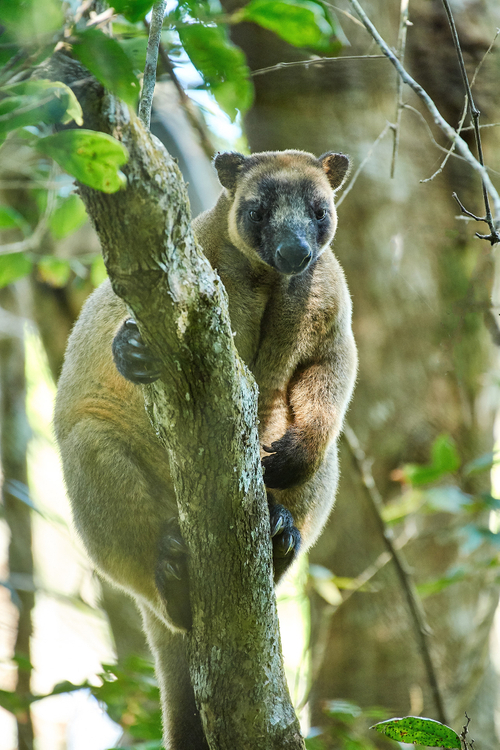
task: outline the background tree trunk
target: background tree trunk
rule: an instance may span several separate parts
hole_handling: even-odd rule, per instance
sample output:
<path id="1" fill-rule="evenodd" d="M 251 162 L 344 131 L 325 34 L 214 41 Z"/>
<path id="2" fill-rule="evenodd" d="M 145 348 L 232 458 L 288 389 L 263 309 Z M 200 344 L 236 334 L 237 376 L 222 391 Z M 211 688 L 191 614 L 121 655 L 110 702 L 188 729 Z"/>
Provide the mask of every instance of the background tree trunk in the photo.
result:
<path id="1" fill-rule="evenodd" d="M 33 729 L 29 707 L 31 672 L 31 659 L 32 613 L 35 602 L 33 571 L 31 512 L 29 505 L 21 500 L 19 495 L 25 494 L 28 499 L 28 483 L 26 451 L 29 438 L 29 427 L 25 410 L 25 398 L 26 394 L 24 344 L 21 327 L 10 336 L 0 334 L 0 434 L 3 510 L 11 535 L 9 546 L 9 578 L 12 599 L 19 612 L 15 645 L 15 654 L 18 664 L 17 693 L 21 701 L 26 702 L 26 707 L 16 715 L 19 750 L 33 750 Z M 19 314 L 15 292 L 11 287 L 0 291 L 0 306 L 14 315 Z"/>
<path id="2" fill-rule="evenodd" d="M 385 501 L 400 494 L 399 486 L 391 480 L 391 471 L 407 462 L 428 462 L 432 441 L 443 432 L 453 436 L 463 463 L 491 450 L 493 420 L 498 394 L 492 374 L 493 346 L 482 317 L 489 314 L 493 269 L 489 247 L 472 236 L 477 227 L 456 220 L 457 208 L 450 195 L 453 190 L 477 213 L 482 212 L 480 183 L 460 161 L 451 159 L 444 173 L 430 183 L 420 184 L 436 170 L 444 156 L 432 144 L 422 119 L 411 110 L 404 112 L 395 178 L 389 180 L 392 146 L 390 131 L 377 146 L 353 189 L 341 205 L 335 249 L 347 275 L 354 303 L 354 328 L 361 358 L 358 383 L 348 420 L 372 463 L 375 479 Z M 349 153 L 356 169 L 388 121 L 396 121 L 396 74 L 386 59 L 337 62 L 280 70 L 255 77 L 256 101 L 245 122 L 251 151 L 297 148 L 320 154 L 330 149 Z M 437 716 L 405 599 L 391 563 L 375 577 L 376 593 L 355 593 L 331 618 L 324 652 L 313 642 L 313 663 L 318 667 L 311 701 L 313 723 L 323 724 L 322 702 L 335 698 L 351 699 L 362 706 L 385 705 L 395 715 L 414 713 Z M 480 566 L 495 554 L 482 544 L 472 556 L 477 565 L 463 581 L 425 600 L 425 609 L 433 631 L 432 644 L 450 720 L 459 726 L 465 709 L 473 716 L 474 736 L 483 749 L 498 747 L 492 716 L 498 688 L 489 681 L 488 637 L 498 598 L 495 573 Z M 368 568 L 384 549 L 357 465 L 345 443 L 341 452 L 342 477 L 336 509 L 311 558 L 341 576 L 356 577 Z M 417 1 L 410 3 L 407 58 L 411 71 L 454 126 L 459 121 L 464 99 L 455 53 L 440 2 Z M 454 567 L 471 563 L 457 528 L 457 516 L 444 513 L 412 519 L 417 535 L 404 551 L 419 581 L 437 580 Z M 454 9 L 470 74 L 492 40 L 500 20 L 497 3 L 466 3 Z M 233 40 L 245 50 L 253 70 L 289 60 L 306 58 L 306 53 L 291 48 L 250 23 L 232 27 Z M 492 83 L 498 76 L 498 57 L 488 56 L 474 91 L 484 122 L 499 120 L 500 111 L 492 96 Z M 396 46 L 400 8 L 375 0 L 362 4 L 388 43 Z M 378 53 L 363 29 L 338 15 L 352 45 L 348 54 Z M 498 136 L 492 128 L 485 139 L 487 164 L 498 170 Z M 326 603 L 313 595 L 314 623 L 323 622 Z M 466 481 L 465 490 L 488 489 L 488 475 Z M 406 88 L 403 99 L 421 112 L 415 96 Z M 229 10 L 243 3 L 225 1 Z"/>

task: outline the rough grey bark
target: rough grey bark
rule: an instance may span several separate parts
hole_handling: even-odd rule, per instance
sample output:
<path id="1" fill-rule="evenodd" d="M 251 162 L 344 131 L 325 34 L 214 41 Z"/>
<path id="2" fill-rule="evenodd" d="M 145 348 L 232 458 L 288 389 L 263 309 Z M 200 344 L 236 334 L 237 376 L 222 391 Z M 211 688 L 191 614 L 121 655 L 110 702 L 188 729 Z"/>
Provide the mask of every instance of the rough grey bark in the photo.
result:
<path id="1" fill-rule="evenodd" d="M 190 553 L 189 572 L 194 625 L 188 639 L 192 680 L 210 747 L 217 748 L 303 748 L 303 744 L 287 690 L 282 665 L 273 585 L 267 504 L 260 465 L 256 417 L 256 388 L 253 379 L 239 359 L 234 347 L 223 287 L 193 239 L 185 187 L 177 166 L 158 142 L 154 141 L 137 120 L 97 85 L 87 86 L 80 99 L 84 111 L 86 126 L 112 133 L 128 147 L 127 189 L 110 196 L 80 186 L 80 191 L 99 236 L 114 290 L 127 301 L 151 350 L 161 358 L 165 372 L 160 381 L 145 392 L 148 412 L 172 459 L 171 467 L 179 505 L 181 529 Z M 70 84 L 82 76 L 79 66 L 60 55 L 44 73 Z"/>
<path id="2" fill-rule="evenodd" d="M 29 436 L 29 429 L 25 409 L 24 340 L 14 333 L 10 336 L 0 334 L 0 449 L 2 481 L 3 512 L 11 534 L 9 546 L 9 569 L 14 601 L 19 611 L 15 644 L 15 653 L 19 658 L 18 678 L 16 692 L 21 701 L 29 701 L 31 694 L 30 642 L 32 633 L 32 612 L 35 601 L 33 569 L 31 509 L 15 495 L 27 488 L 28 483 L 26 453 Z M 16 716 L 19 750 L 33 750 L 33 729 L 30 712 L 28 708 Z M 0 293 L 0 306 L 12 313 L 18 314 L 15 292 L 11 289 L 3 289 Z"/>
<path id="3" fill-rule="evenodd" d="M 477 227 L 455 221 L 458 211 L 450 195 L 455 189 L 463 201 L 481 211 L 481 184 L 461 162 L 450 161 L 444 175 L 430 183 L 420 184 L 436 170 L 443 156 L 433 145 L 419 116 L 404 111 L 395 180 L 389 181 L 392 145 L 389 136 L 380 142 L 352 192 L 340 206 L 336 251 L 344 267 L 353 298 L 354 329 L 360 355 L 358 384 L 348 419 L 372 463 L 374 477 L 385 500 L 398 496 L 399 486 L 391 480 L 391 471 L 408 462 L 428 462 L 431 443 L 441 433 L 449 433 L 455 440 L 463 463 L 490 450 L 496 394 L 492 374 L 492 343 L 482 319 L 489 314 L 494 265 L 488 248 L 472 236 Z M 323 702 L 346 697 L 363 706 L 384 705 L 396 715 L 420 712 L 434 717 L 435 708 L 404 597 L 390 562 L 371 582 L 377 588 L 373 593 L 357 592 L 338 609 L 325 632 L 323 624 L 329 608 L 315 596 L 313 654 L 316 678 L 311 699 L 312 723 L 324 723 Z M 457 565 L 472 565 L 465 580 L 423 601 L 433 630 L 432 643 L 450 720 L 460 727 L 464 709 L 474 712 L 474 735 L 483 748 L 497 748 L 492 706 L 498 692 L 498 683 L 492 682 L 487 640 L 499 596 L 494 574 L 483 567 L 496 553 L 485 544 L 468 557 L 458 530 L 466 519 L 442 512 L 431 517 L 414 516 L 405 530 L 415 535 L 405 552 L 419 582 L 437 579 Z M 349 153 L 357 168 L 394 112 L 396 101 L 395 73 L 386 60 L 365 60 L 286 69 L 255 77 L 256 101 L 245 122 L 251 150 L 299 148 L 319 153 L 332 149 Z M 341 448 L 341 480 L 337 503 L 329 525 L 311 557 L 340 576 L 357 577 L 385 550 L 356 463 L 346 445 Z M 440 2 L 415 1 L 410 4 L 407 57 L 412 75 L 424 86 L 453 125 L 460 119 L 464 96 L 455 55 Z M 469 2 L 455 8 L 469 72 L 473 71 L 492 40 L 500 19 L 498 4 Z M 254 70 L 281 62 L 306 58 L 308 52 L 287 47 L 266 31 L 244 24 L 232 28 L 233 39 L 244 49 Z M 474 89 L 485 122 L 499 120 L 498 102 L 494 96 L 498 62 L 490 56 Z M 396 44 L 400 4 L 368 0 L 362 4 L 387 42 Z M 375 52 L 363 30 L 338 15 L 352 45 L 348 54 Z M 487 163 L 498 170 L 495 147 L 499 138 L 492 129 L 484 132 Z M 476 479 L 453 478 L 470 492 L 488 488 L 488 475 Z M 423 112 L 415 96 L 405 90 L 405 101 Z M 228 10 L 243 3 L 227 0 Z M 438 143 L 446 142 L 434 131 Z"/>

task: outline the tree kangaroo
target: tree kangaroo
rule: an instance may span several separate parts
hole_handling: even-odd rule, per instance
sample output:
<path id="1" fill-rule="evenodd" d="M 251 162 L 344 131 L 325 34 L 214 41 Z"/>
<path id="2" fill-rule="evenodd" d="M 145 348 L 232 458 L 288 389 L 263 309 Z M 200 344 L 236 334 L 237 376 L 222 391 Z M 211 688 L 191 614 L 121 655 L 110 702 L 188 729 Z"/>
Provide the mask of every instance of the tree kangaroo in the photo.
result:
<path id="1" fill-rule="evenodd" d="M 305 152 L 293 150 L 253 154 L 221 153 L 214 160 L 223 190 L 215 206 L 193 221 L 195 235 L 227 290 L 231 322 L 237 350 L 255 377 L 259 390 L 258 414 L 264 479 L 268 495 L 276 581 L 300 551 L 309 548 L 319 535 L 333 505 L 338 477 L 336 444 L 355 381 L 357 358 L 351 327 L 351 303 L 344 275 L 331 247 L 337 224 L 334 195 L 347 175 L 349 160 L 344 154 L 327 153 L 319 158 Z M 143 615 L 145 630 L 155 658 L 162 696 L 166 748 L 170 750 L 208 750 L 189 678 L 183 634 L 190 627 L 191 615 L 186 576 L 186 552 L 177 521 L 177 509 L 167 453 L 157 439 L 145 411 L 141 385 L 158 377 L 157 364 L 144 344 L 124 304 L 106 281 L 87 301 L 70 338 L 56 399 L 55 427 L 75 523 L 94 564 L 101 573 L 134 597 Z"/>

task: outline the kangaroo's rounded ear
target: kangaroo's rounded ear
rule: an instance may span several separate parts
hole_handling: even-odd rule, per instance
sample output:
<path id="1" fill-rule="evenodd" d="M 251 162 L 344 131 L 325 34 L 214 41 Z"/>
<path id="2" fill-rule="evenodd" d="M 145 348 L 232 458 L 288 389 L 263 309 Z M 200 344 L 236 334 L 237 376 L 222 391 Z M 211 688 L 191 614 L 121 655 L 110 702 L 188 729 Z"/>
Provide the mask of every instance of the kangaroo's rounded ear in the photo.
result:
<path id="1" fill-rule="evenodd" d="M 242 166 L 246 159 L 244 155 L 239 153 L 225 152 L 216 154 L 214 161 L 214 165 L 217 171 L 219 181 L 223 187 L 232 192 L 235 190 L 238 176 Z"/>
<path id="2" fill-rule="evenodd" d="M 345 180 L 349 171 L 350 164 L 349 157 L 341 153 L 328 152 L 319 157 L 319 161 L 320 161 L 333 190 L 336 190 L 341 187 Z"/>

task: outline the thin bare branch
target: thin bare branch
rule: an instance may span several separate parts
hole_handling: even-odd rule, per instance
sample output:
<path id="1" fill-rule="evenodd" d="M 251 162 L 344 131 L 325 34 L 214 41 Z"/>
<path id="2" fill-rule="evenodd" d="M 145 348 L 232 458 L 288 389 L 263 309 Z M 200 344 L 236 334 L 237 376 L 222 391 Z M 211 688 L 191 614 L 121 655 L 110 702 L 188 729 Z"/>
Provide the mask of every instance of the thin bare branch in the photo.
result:
<path id="1" fill-rule="evenodd" d="M 348 424 L 344 426 L 344 436 L 360 473 L 366 497 L 372 509 L 381 536 L 385 545 L 393 560 L 400 583 L 406 597 L 417 639 L 419 645 L 439 719 L 443 723 L 448 723 L 443 699 L 437 678 L 437 672 L 432 655 L 429 641 L 430 629 L 419 597 L 403 556 L 396 548 L 392 536 L 386 526 L 381 513 L 383 506 L 383 499 L 375 483 L 371 469 L 371 465 L 361 447 L 355 434 Z"/>
<path id="2" fill-rule="evenodd" d="M 351 56 L 323 57 L 317 57 L 317 56 L 304 60 L 285 62 L 280 62 L 275 65 L 253 71 L 250 77 L 254 77 L 287 68 L 296 67 L 308 67 L 312 65 L 334 62 L 371 59 L 384 59 L 385 55 L 353 55 Z"/>
<path id="3" fill-rule="evenodd" d="M 43 237 L 47 230 L 49 218 L 55 207 L 57 189 L 60 188 L 60 183 L 57 183 L 54 178 L 56 167 L 53 163 L 49 183 L 56 187 L 47 191 L 47 200 L 44 212 L 37 224 L 32 234 L 22 240 L 16 242 L 5 244 L 0 246 L 0 256 L 10 254 L 22 252 L 28 252 L 38 249 L 42 241 Z"/>
<path id="4" fill-rule="evenodd" d="M 431 181 L 437 176 L 442 173 L 446 164 L 450 157 L 453 153 L 455 149 L 455 140 L 451 145 L 449 149 L 447 149 L 446 155 L 439 168 L 428 178 L 419 181 L 422 183 L 426 183 Z M 464 107 L 459 123 L 457 130 L 460 134 L 467 112 L 467 101 L 465 101 Z"/>
<path id="5" fill-rule="evenodd" d="M 149 130 L 151 117 L 151 111 L 156 80 L 156 72 L 158 56 L 158 49 L 161 38 L 161 34 L 166 5 L 166 0 L 156 0 L 153 7 L 148 39 L 147 54 L 143 80 L 143 84 L 138 114 L 141 121 L 145 127 Z"/>
<path id="6" fill-rule="evenodd" d="M 410 86 L 425 104 L 437 126 L 449 137 L 451 141 L 456 141 L 456 148 L 474 170 L 480 174 L 486 189 L 494 204 L 496 217 L 500 217 L 500 196 L 489 176 L 487 169 L 474 156 L 466 143 L 441 115 L 434 102 L 421 85 L 416 82 L 408 73 L 371 22 L 357 0 L 349 0 L 365 27 L 394 66 L 405 83 Z M 500 223 L 500 218 L 495 223 Z"/>
<path id="7" fill-rule="evenodd" d="M 484 160 L 479 125 L 480 112 L 474 102 L 472 95 L 471 87 L 469 83 L 459 39 L 451 8 L 448 0 L 442 0 L 449 23 L 455 48 L 457 53 L 458 61 L 473 123 L 479 162 L 484 167 Z M 489 200 L 488 192 L 483 178 L 482 185 L 483 197 L 485 208 L 485 218 L 475 218 L 478 221 L 487 223 L 490 229 L 490 235 L 482 235 L 476 232 L 476 236 L 482 239 L 488 239 L 492 246 L 500 241 L 500 234 L 497 227 L 493 221 Z M 473 216 L 468 211 L 466 215 Z"/>
<path id="8" fill-rule="evenodd" d="M 397 75 L 397 91 L 396 120 L 394 130 L 393 151 L 391 163 L 390 178 L 394 178 L 397 157 L 399 146 L 400 132 L 400 128 L 403 106 L 403 83 L 401 77 Z M 400 11 L 400 20 L 397 49 L 397 55 L 402 64 L 404 64 L 405 51 L 406 45 L 407 29 L 409 24 L 408 17 L 408 10 L 409 0 L 401 0 Z"/>
<path id="9" fill-rule="evenodd" d="M 352 189 L 356 181 L 363 169 L 365 165 L 369 160 L 378 143 L 382 140 L 388 131 L 395 126 L 391 123 L 386 123 L 382 131 L 372 144 L 368 152 L 365 157 L 361 162 L 344 190 L 336 201 L 336 207 L 338 208 Z"/>

